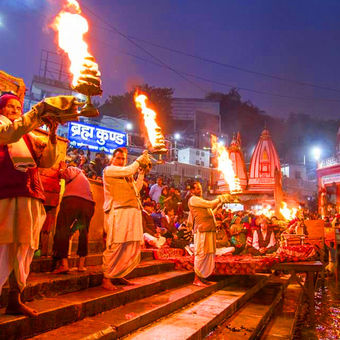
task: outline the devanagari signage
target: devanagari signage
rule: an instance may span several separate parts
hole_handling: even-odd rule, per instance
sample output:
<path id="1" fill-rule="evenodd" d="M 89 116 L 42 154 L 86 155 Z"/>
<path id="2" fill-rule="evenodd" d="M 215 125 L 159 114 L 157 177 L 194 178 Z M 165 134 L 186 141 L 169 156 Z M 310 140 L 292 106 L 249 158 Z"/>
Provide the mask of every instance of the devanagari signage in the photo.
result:
<path id="1" fill-rule="evenodd" d="M 123 132 L 111 129 L 84 123 L 70 122 L 68 132 L 68 137 L 71 146 L 82 149 L 86 149 L 88 148 L 92 151 L 98 152 L 103 151 L 110 154 L 114 151 L 113 150 L 119 147 L 125 147 L 127 144 L 127 134 Z"/>

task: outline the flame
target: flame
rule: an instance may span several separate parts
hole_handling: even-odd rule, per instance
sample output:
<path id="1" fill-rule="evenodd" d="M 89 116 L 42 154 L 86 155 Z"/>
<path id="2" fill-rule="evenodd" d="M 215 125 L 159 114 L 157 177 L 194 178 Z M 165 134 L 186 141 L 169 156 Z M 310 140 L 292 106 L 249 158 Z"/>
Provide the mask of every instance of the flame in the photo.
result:
<path id="1" fill-rule="evenodd" d="M 226 182 L 228 183 L 230 192 L 233 193 L 242 191 L 239 180 L 235 174 L 233 167 L 232 161 L 229 157 L 228 151 L 225 146 L 217 141 L 217 136 L 213 135 L 211 136 L 212 152 L 217 155 L 218 163 L 218 170 L 222 172 L 223 175 Z"/>
<path id="2" fill-rule="evenodd" d="M 159 126 L 156 122 L 156 112 L 151 109 L 147 107 L 146 102 L 148 99 L 147 95 L 135 93 L 135 98 L 136 107 L 142 112 L 144 119 L 145 124 L 147 131 L 149 141 L 153 148 L 154 148 L 161 143 L 164 143 L 164 137 L 161 132 L 161 130 Z"/>
<path id="3" fill-rule="evenodd" d="M 72 85 L 76 86 L 81 75 L 81 72 L 85 66 L 100 75 L 97 63 L 84 58 L 93 56 L 88 52 L 88 46 L 83 37 L 88 31 L 89 28 L 87 20 L 81 15 L 81 11 L 79 3 L 75 0 L 67 0 L 67 2 L 64 6 L 64 9 L 59 12 L 52 25 L 53 29 L 58 33 L 58 46 L 67 53 L 71 63 L 70 71 L 73 75 Z"/>
<path id="4" fill-rule="evenodd" d="M 272 218 L 270 217 L 274 216 L 275 212 L 271 207 L 270 205 L 265 205 L 261 208 L 263 209 L 258 209 L 254 211 L 254 213 L 256 216 L 260 216 L 263 215 L 267 217 L 268 218 Z"/>
<path id="5" fill-rule="evenodd" d="M 280 212 L 285 219 L 289 221 L 295 218 L 298 211 L 298 209 L 297 208 L 293 208 L 289 209 L 286 202 L 282 202 L 282 208 L 280 208 Z"/>

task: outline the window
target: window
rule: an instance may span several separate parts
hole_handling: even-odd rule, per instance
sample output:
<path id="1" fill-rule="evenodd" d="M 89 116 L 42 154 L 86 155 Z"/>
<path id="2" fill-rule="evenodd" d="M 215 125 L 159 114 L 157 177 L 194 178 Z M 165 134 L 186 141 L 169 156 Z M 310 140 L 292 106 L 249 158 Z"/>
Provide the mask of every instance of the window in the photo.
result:
<path id="1" fill-rule="evenodd" d="M 196 160 L 196 165 L 200 165 L 200 161 L 198 160 Z"/>
<path id="2" fill-rule="evenodd" d="M 201 155 L 202 156 L 203 156 L 204 158 L 205 154 L 202 150 Z"/>
<path id="3" fill-rule="evenodd" d="M 295 179 L 301 179 L 301 172 L 299 171 L 295 171 Z"/>
<path id="4" fill-rule="evenodd" d="M 200 155 L 200 151 L 197 150 L 196 153 L 197 157 L 198 156 Z"/>

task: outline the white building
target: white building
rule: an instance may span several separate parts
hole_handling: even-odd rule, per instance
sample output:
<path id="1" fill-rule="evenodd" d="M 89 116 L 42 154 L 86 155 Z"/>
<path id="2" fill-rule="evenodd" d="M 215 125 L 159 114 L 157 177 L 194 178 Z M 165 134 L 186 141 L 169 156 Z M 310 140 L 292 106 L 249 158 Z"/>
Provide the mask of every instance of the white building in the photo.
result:
<path id="1" fill-rule="evenodd" d="M 307 181 L 308 179 L 307 177 L 306 166 L 302 164 L 285 164 L 281 166 L 282 175 L 292 179 Z"/>
<path id="2" fill-rule="evenodd" d="M 176 124 L 177 132 L 180 132 L 188 140 L 184 141 L 186 145 L 190 145 L 197 148 L 201 148 L 210 146 L 210 134 L 220 135 L 221 131 L 220 102 L 197 98 L 173 98 L 171 103 L 172 109 L 171 115 Z M 189 144 L 189 137 L 194 142 Z"/>
<path id="3" fill-rule="evenodd" d="M 178 162 L 181 163 L 206 167 L 210 167 L 210 151 L 200 149 L 192 148 L 186 148 L 184 149 L 178 150 Z"/>
<path id="4" fill-rule="evenodd" d="M 208 114 L 216 116 L 220 116 L 220 103 L 218 102 L 208 100 L 204 99 L 194 98 L 172 98 L 172 118 L 175 120 L 186 120 L 193 121 L 195 120 L 196 112 L 199 111 L 204 112 Z"/>

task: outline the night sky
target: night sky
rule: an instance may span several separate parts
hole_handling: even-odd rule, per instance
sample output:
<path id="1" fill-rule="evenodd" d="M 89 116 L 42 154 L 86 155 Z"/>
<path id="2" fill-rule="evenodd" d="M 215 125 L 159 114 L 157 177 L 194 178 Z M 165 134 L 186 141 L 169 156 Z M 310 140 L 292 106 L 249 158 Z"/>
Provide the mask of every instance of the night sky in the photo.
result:
<path id="1" fill-rule="evenodd" d="M 104 99 L 111 94 L 120 94 L 130 89 L 132 84 L 145 83 L 155 86 L 175 88 L 175 97 L 192 97 L 203 98 L 208 91 L 228 92 L 232 86 L 239 88 L 243 100 L 249 100 L 270 115 L 286 117 L 292 112 L 310 114 L 316 117 L 340 119 L 340 0 L 300 0 L 296 1 L 262 0 L 101 0 L 79 0 L 84 15 L 90 20 L 90 32 L 88 39 L 91 53 L 97 58 L 102 74 Z M 48 26 L 60 9 L 63 0 L 0 0 L 0 38 L 1 44 L 0 69 L 23 78 L 28 87 L 34 74 L 38 74 L 41 48 L 56 51 L 55 34 Z M 197 57 L 195 58 L 173 52 L 174 49 Z M 210 83 L 196 77 L 208 79 Z M 206 62 L 198 58 L 211 60 Z"/>

